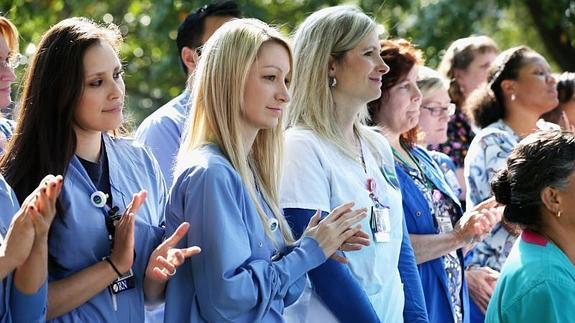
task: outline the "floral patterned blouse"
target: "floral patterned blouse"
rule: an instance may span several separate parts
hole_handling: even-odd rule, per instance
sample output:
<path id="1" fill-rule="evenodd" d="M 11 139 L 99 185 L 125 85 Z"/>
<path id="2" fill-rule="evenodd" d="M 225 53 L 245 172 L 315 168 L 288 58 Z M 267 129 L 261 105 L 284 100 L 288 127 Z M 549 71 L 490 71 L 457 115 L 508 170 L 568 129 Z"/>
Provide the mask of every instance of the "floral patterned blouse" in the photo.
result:
<path id="1" fill-rule="evenodd" d="M 521 138 L 501 119 L 480 130 L 472 142 L 465 160 L 464 174 L 467 187 L 467 209 L 469 210 L 492 195 L 490 181 L 498 171 L 506 166 L 506 162 L 508 157 Z M 472 254 L 467 256 L 467 266 L 487 266 L 495 270 L 500 271 L 517 237 L 512 234 L 500 223 L 495 226 L 490 235 L 476 245 Z M 549 123 L 541 120 L 536 124 L 540 130 L 555 128 Z"/>
<path id="2" fill-rule="evenodd" d="M 441 152 L 449 156 L 450 156 L 456 168 L 463 168 L 464 164 L 464 160 L 468 152 L 469 147 L 475 135 L 465 113 L 458 109 L 449 122 L 447 129 L 447 141 L 442 144 L 429 145 L 427 149 Z"/>
<path id="3" fill-rule="evenodd" d="M 4 118 L 0 117 L 0 155 L 2 155 L 6 146 L 7 142 L 11 137 L 15 127 L 15 122 L 11 120 Z"/>

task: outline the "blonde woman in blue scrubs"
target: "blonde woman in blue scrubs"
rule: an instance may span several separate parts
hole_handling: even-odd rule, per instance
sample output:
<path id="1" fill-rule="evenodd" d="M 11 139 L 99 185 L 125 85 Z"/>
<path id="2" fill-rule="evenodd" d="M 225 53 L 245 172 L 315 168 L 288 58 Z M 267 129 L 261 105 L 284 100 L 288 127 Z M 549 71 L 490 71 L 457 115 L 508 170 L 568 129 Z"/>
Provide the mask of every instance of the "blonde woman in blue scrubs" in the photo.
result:
<path id="1" fill-rule="evenodd" d="M 341 205 L 319 223 L 319 211 L 310 221 L 302 238 L 295 241 L 279 207 L 278 190 L 282 152 L 282 116 L 289 98 L 288 88 L 292 67 L 291 48 L 278 31 L 256 19 L 239 19 L 228 22 L 215 32 L 205 45 L 193 82 L 193 115 L 178 157 L 174 183 L 166 210 L 167 232 L 172 232 L 183 221 L 192 223 L 189 234 L 183 239 L 182 247 L 198 245 L 203 249 L 201 254 L 185 262 L 168 284 L 165 314 L 165 322 L 283 322 L 284 307 L 294 302 L 300 295 L 305 284 L 306 273 L 324 262 L 348 239 L 361 230 L 354 224 L 366 216 L 364 208 L 353 211 L 351 203 Z"/>

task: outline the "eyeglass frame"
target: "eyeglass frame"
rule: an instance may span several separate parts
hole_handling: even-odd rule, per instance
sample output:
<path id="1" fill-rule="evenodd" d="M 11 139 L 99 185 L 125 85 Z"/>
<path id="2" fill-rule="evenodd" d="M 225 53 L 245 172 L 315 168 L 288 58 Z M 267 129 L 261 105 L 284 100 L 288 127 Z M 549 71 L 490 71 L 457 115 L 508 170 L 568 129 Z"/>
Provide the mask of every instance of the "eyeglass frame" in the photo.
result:
<path id="1" fill-rule="evenodd" d="M 422 106 L 419 108 L 424 109 L 430 111 L 430 115 L 434 117 L 448 116 L 449 117 L 454 115 L 456 110 L 456 106 L 454 103 L 450 103 L 447 107 L 436 107 Z"/>
<path id="2" fill-rule="evenodd" d="M 22 62 L 23 55 L 22 55 L 18 53 L 16 54 L 11 54 L 5 59 L 7 60 L 0 60 L 0 68 L 8 69 L 9 70 L 13 70 L 20 66 Z"/>

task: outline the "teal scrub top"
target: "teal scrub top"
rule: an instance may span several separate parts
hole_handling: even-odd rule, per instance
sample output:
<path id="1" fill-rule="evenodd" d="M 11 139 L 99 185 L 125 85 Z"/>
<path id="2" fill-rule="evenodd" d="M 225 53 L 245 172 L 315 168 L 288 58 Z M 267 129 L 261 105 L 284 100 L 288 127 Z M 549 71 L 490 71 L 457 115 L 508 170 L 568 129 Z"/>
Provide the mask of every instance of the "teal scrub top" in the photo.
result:
<path id="1" fill-rule="evenodd" d="M 531 231 L 525 231 L 514 246 L 505 264 L 486 313 L 486 323 L 505 322 L 539 323 L 544 322 L 575 322 L 575 266 L 565 254 L 554 243 Z"/>

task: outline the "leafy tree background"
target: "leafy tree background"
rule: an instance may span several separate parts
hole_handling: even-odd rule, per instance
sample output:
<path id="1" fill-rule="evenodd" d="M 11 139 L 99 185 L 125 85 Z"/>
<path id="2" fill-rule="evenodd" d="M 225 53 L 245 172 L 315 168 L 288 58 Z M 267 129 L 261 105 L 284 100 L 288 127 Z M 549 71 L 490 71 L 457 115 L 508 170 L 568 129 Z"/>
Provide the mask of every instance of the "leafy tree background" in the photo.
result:
<path id="1" fill-rule="evenodd" d="M 493 37 L 502 49 L 521 44 L 528 45 L 543 54 L 550 62 L 557 73 L 564 70 L 575 71 L 575 1 L 569 0 L 366 0 L 347 1 L 326 0 L 239 0 L 244 16 L 257 18 L 279 26 L 285 33 L 289 33 L 310 13 L 322 7 L 346 3 L 355 4 L 374 17 L 380 25 L 380 30 L 387 37 L 402 37 L 410 39 L 424 51 L 429 66 L 436 67 L 446 47 L 455 39 L 473 34 L 484 34 Z M 85 16 L 100 22 L 118 24 L 125 38 L 125 42 L 121 52 L 126 71 L 127 105 L 136 124 L 157 108 L 180 93 L 186 83 L 185 75 L 180 69 L 175 41 L 177 27 L 189 12 L 210 1 L 159 0 L 141 0 L 137 1 L 117 0 L 96 1 L 86 0 L 0 0 L 0 11 L 17 25 L 21 34 L 21 52 L 29 58 L 35 52 L 35 46 L 43 33 L 52 25 L 65 18 L 75 16 Z M 23 68 L 19 68 L 18 75 L 23 75 Z"/>

